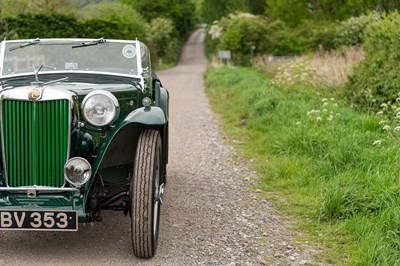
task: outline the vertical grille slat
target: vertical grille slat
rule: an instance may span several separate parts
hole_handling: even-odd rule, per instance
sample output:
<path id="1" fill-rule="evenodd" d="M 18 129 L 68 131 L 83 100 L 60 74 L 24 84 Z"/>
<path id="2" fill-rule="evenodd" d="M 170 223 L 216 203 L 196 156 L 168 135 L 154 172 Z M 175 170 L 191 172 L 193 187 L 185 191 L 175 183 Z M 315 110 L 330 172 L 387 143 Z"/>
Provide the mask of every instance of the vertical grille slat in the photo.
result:
<path id="1" fill-rule="evenodd" d="M 4 159 L 7 173 L 8 185 L 11 187 L 38 185 L 39 186 L 63 187 L 64 183 L 63 168 L 68 156 L 69 120 L 69 100 L 59 100 L 36 102 L 21 101 L 5 99 L 2 104 L 2 125 L 4 144 Z"/>

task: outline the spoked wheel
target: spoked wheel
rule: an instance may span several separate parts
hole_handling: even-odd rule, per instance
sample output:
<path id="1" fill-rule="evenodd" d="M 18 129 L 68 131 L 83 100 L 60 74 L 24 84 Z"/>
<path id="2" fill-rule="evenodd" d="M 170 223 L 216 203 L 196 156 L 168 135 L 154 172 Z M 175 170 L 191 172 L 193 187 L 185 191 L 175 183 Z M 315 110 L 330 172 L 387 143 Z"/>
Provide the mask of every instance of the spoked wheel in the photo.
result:
<path id="1" fill-rule="evenodd" d="M 161 138 L 159 132 L 155 130 L 144 130 L 139 137 L 136 153 L 132 179 L 130 183 L 130 198 L 131 234 L 133 250 L 136 257 L 143 258 L 150 258 L 154 256 L 157 248 L 159 226 L 160 208 L 164 191 L 164 184 L 162 184 L 160 179 L 161 173 Z"/>

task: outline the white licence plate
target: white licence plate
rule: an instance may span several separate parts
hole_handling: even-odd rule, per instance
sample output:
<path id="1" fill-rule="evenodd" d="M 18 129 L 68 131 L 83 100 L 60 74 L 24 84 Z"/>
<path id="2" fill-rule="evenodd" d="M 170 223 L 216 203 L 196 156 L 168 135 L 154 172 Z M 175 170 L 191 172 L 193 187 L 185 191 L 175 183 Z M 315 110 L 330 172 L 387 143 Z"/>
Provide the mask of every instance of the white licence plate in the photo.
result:
<path id="1" fill-rule="evenodd" d="M 78 218 L 77 211 L 30 211 L 0 210 L 0 230 L 27 230 L 50 231 L 78 231 Z"/>

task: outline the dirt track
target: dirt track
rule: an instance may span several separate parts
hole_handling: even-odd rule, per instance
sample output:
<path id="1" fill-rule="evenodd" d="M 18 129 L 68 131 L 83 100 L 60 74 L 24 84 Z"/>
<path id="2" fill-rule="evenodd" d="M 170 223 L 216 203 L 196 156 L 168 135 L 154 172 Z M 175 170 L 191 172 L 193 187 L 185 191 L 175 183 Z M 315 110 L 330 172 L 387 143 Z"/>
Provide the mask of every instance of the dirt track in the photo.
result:
<path id="1" fill-rule="evenodd" d="M 201 30 L 194 32 L 184 49 L 181 61 L 177 67 L 158 73 L 164 85 L 170 91 L 170 163 L 168 167 L 168 181 L 164 203 L 162 207 L 159 245 L 156 257 L 151 260 L 136 260 L 131 251 L 129 219 L 122 214 L 110 212 L 104 215 L 104 221 L 93 225 L 80 226 L 78 233 L 70 233 L 0 232 L 0 265 L 146 265 L 264 265 L 304 265 L 310 263 L 310 259 L 316 251 L 304 244 L 296 243 L 293 239 L 293 233 L 287 229 L 288 221 L 275 214 L 272 206 L 268 201 L 255 199 L 258 193 L 250 189 L 254 173 L 247 169 L 244 162 L 233 160 L 234 150 L 225 144 L 214 116 L 209 107 L 204 92 L 203 75 L 208 63 L 203 54 L 204 33 Z"/>

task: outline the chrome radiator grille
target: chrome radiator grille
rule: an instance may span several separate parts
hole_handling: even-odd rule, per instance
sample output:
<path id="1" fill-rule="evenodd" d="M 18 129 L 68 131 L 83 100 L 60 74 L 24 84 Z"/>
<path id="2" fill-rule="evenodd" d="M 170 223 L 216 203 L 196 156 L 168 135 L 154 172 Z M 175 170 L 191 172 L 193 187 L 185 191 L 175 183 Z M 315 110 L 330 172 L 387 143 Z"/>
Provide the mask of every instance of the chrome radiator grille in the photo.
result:
<path id="1" fill-rule="evenodd" d="M 2 124 L 3 150 L 5 169 L 7 178 L 8 186 L 12 187 L 29 186 L 38 186 L 61 187 L 64 185 L 64 181 L 63 168 L 68 156 L 69 134 L 69 119 L 70 113 L 68 100 L 61 100 L 41 101 L 35 102 L 6 99 L 2 101 Z"/>

